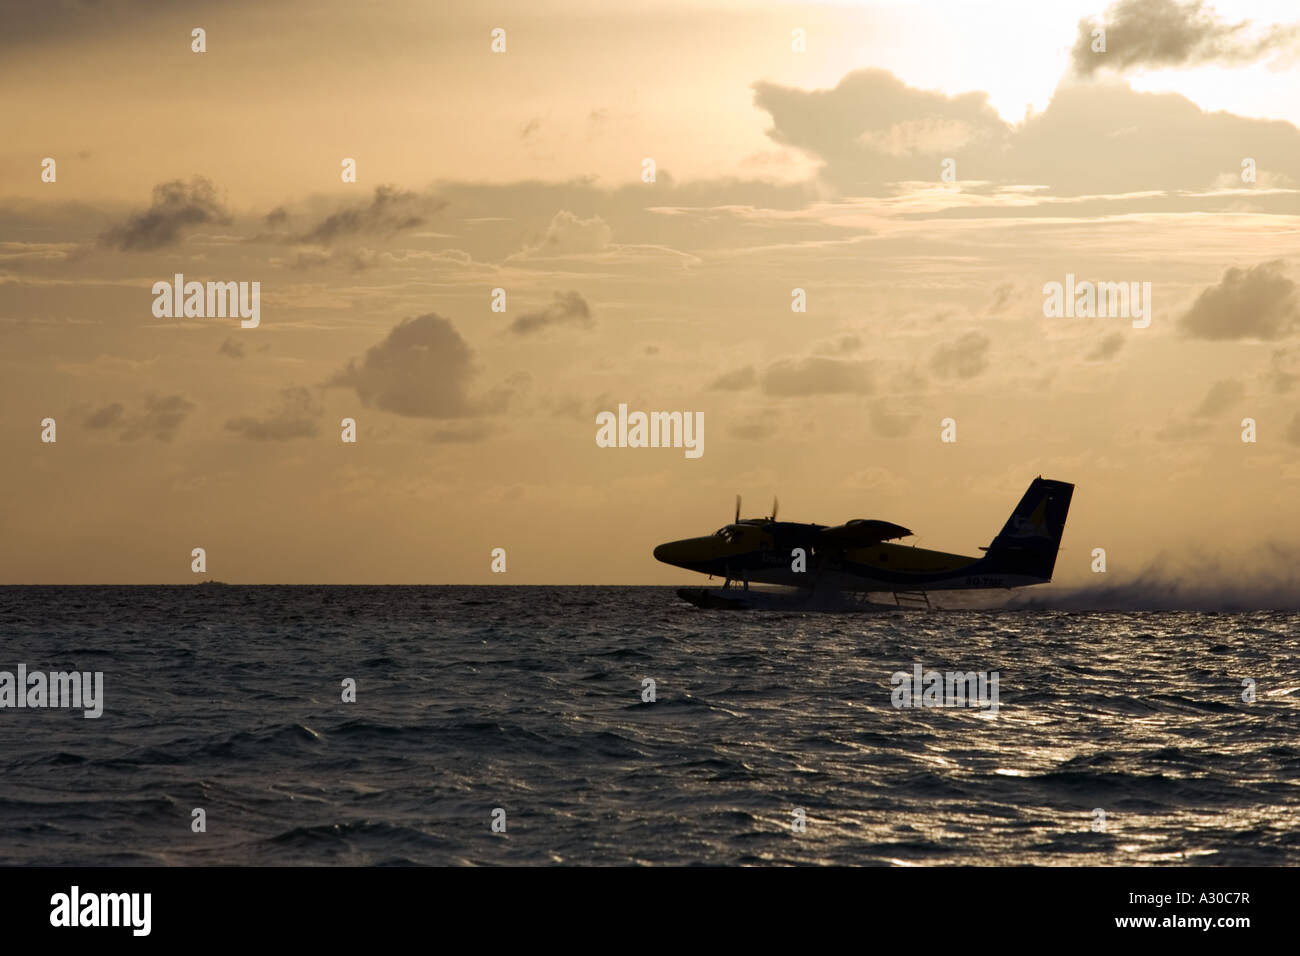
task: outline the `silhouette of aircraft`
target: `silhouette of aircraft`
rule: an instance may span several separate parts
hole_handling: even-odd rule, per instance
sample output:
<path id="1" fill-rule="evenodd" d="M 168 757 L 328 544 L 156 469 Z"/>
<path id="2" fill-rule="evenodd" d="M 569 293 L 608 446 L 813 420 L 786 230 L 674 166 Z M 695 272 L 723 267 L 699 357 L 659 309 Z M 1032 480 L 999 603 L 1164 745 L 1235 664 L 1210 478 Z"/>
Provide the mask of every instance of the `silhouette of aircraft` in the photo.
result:
<path id="1" fill-rule="evenodd" d="M 701 607 L 757 607 L 772 604 L 771 596 L 756 595 L 748 589 L 751 582 L 801 589 L 804 601 L 814 593 L 824 596 L 892 591 L 897 606 L 929 606 L 928 590 L 1011 588 L 1050 582 L 1075 485 L 1039 477 L 1032 482 L 1001 531 L 978 558 L 890 543 L 914 534 L 905 527 L 878 519 L 854 519 L 835 526 L 777 521 L 778 502 L 774 500 L 771 517 L 740 519 L 741 498 L 737 495 L 735 520 L 709 536 L 672 541 L 654 548 L 654 557 L 661 562 L 724 579 L 722 589 L 678 589 L 679 596 Z"/>

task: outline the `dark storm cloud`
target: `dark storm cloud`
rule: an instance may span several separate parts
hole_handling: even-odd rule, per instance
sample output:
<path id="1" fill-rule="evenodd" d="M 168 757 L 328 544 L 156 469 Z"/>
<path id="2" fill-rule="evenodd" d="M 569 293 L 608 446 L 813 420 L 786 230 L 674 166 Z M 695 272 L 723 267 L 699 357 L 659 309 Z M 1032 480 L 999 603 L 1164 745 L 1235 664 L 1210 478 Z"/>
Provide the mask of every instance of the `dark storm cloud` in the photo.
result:
<path id="1" fill-rule="evenodd" d="M 243 358 L 245 353 L 244 345 L 230 338 L 226 338 L 222 343 L 218 350 L 218 354 L 226 355 L 235 359 Z"/>
<path id="2" fill-rule="evenodd" d="M 1192 337 L 1213 340 L 1246 339 L 1276 340 L 1293 332 L 1300 323 L 1300 307 L 1297 300 L 1295 283 L 1282 273 L 1282 261 L 1277 260 L 1246 268 L 1228 268 L 1219 283 L 1202 291 L 1189 310 L 1178 321 L 1179 332 Z"/>
<path id="3" fill-rule="evenodd" d="M 1156 68 L 1213 63 L 1228 65 L 1249 62 L 1286 49 L 1296 42 L 1296 30 L 1294 26 L 1274 27 L 1262 35 L 1251 37 L 1248 31 L 1250 21 L 1227 23 L 1201 0 L 1179 3 L 1174 0 L 1123 0 L 1109 8 L 1101 21 L 1081 20 L 1071 56 L 1073 69 L 1082 76 L 1102 70 L 1124 71 L 1142 67 Z M 1093 52 L 1093 33 L 1099 26 L 1105 30 L 1105 52 Z"/>
<path id="4" fill-rule="evenodd" d="M 545 309 L 521 314 L 509 327 L 509 331 L 514 334 L 525 335 L 559 325 L 572 324 L 589 328 L 592 324 L 591 310 L 584 298 L 576 291 L 555 292 L 549 305 Z"/>
<path id="5" fill-rule="evenodd" d="M 445 202 L 387 185 L 379 185 L 369 204 L 351 206 L 328 216 L 294 240 L 300 243 L 330 244 L 361 236 L 389 235 L 424 224 L 427 217 L 445 206 Z"/>
<path id="6" fill-rule="evenodd" d="M 247 439 L 265 441 L 283 441 L 298 438 L 315 436 L 319 431 L 318 422 L 323 412 L 306 387 L 289 387 L 281 390 L 279 406 L 261 418 L 246 416 L 228 420 L 225 424 L 226 430 L 240 433 Z"/>
<path id="7" fill-rule="evenodd" d="M 500 389 L 477 401 L 470 398 L 469 387 L 476 371 L 471 349 L 449 321 L 433 313 L 421 316 L 407 319 L 395 326 L 381 343 L 370 348 L 362 359 L 352 361 L 329 380 L 328 385 L 354 388 L 364 404 L 405 416 L 429 418 L 458 418 L 503 409 L 510 391 Z"/>
<path id="8" fill-rule="evenodd" d="M 987 367 L 990 338 L 979 332 L 969 332 L 954 342 L 943 345 L 937 348 L 931 358 L 930 367 L 940 377 L 948 378 L 952 377 L 969 378 L 977 376 Z"/>
<path id="9" fill-rule="evenodd" d="M 189 231 L 198 226 L 212 224 L 228 225 L 232 219 L 219 200 L 213 183 L 202 177 L 195 177 L 188 183 L 178 180 L 160 184 L 154 188 L 151 205 L 146 211 L 133 215 L 124 223 L 112 227 L 99 237 L 99 245 L 124 251 L 147 251 L 174 245 Z"/>

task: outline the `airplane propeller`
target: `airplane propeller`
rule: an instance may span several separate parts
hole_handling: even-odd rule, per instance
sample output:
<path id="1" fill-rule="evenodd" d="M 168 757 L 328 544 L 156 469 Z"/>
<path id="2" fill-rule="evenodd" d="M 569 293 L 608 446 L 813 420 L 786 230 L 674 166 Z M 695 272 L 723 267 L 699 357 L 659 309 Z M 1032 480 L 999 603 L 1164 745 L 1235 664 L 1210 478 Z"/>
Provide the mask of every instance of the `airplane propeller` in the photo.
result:
<path id="1" fill-rule="evenodd" d="M 736 496 L 735 513 L 733 523 L 739 524 L 741 520 L 742 495 L 738 494 Z M 771 515 L 767 520 L 772 521 L 776 521 L 779 507 L 779 499 L 774 495 Z"/>

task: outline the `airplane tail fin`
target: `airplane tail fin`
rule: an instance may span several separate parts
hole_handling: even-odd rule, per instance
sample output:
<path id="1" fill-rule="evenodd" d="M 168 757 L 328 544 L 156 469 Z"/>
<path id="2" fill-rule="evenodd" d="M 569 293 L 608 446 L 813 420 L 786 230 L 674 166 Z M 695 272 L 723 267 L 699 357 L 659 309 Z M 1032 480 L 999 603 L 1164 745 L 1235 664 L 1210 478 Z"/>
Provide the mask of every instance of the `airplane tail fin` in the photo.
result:
<path id="1" fill-rule="evenodd" d="M 990 572 L 1033 577 L 1045 582 L 1051 579 L 1074 487 L 1071 483 L 1040 478 L 1033 481 L 1001 531 L 987 549 L 985 560 Z"/>

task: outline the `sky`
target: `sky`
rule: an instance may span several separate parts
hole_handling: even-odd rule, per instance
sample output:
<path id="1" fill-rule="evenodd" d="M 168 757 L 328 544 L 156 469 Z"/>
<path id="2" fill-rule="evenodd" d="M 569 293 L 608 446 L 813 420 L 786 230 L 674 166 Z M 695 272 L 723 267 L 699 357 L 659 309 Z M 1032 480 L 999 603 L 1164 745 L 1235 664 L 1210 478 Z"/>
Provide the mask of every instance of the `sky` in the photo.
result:
<path id="1" fill-rule="evenodd" d="M 0 495 L 0 583 L 673 584 L 694 576 L 652 560 L 656 543 L 711 532 L 730 520 L 737 492 L 746 513 L 825 523 L 876 517 L 914 529 L 918 546 L 977 555 L 1036 474 L 1077 484 L 1055 581 L 1075 587 L 1246 577 L 1294 586 L 1300 543 L 1300 232 L 1300 16 L 1287 3 L 720 3 L 110 2 L 0 3 Z M 596 414 L 618 409 L 703 413 L 705 450 L 598 447 Z M 260 320 L 156 315 L 155 282 L 259 282 Z M 1068 279 L 1149 287 L 1149 317 L 1047 315 L 1045 286 Z M 493 548 L 506 549 L 506 573 L 491 571 Z M 192 572 L 192 549 L 205 549 L 206 574 Z"/>

